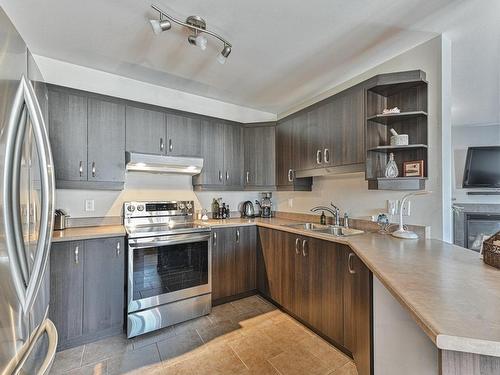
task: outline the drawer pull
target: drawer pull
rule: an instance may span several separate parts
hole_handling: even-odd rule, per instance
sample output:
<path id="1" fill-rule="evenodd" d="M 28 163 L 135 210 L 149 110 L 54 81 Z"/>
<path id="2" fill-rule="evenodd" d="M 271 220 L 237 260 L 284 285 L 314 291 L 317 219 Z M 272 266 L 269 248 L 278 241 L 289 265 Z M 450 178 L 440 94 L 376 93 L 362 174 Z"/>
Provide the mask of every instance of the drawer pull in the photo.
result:
<path id="1" fill-rule="evenodd" d="M 116 256 L 119 257 L 121 252 L 120 250 L 121 248 L 120 242 L 117 242 L 116 249 Z"/>
<path id="2" fill-rule="evenodd" d="M 74 252 L 74 260 L 75 264 L 79 264 L 79 246 L 76 246 Z"/>

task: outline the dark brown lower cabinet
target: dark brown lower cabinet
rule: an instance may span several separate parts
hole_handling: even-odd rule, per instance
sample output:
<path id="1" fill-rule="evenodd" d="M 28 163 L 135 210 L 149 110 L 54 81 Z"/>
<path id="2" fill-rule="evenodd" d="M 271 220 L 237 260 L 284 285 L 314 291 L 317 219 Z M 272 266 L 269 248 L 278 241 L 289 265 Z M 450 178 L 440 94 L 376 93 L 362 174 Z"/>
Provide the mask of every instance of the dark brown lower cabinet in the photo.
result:
<path id="1" fill-rule="evenodd" d="M 372 374 L 371 307 L 371 274 L 364 264 L 344 245 L 266 228 L 259 228 L 257 264 L 257 275 L 259 292 L 277 303 L 292 314 L 336 344 L 351 352 L 355 360 L 360 375 Z"/>
<path id="2" fill-rule="evenodd" d="M 54 243 L 51 248 L 50 263 L 50 303 L 49 316 L 56 326 L 59 335 L 58 350 L 69 348 L 94 341 L 100 338 L 122 332 L 124 319 L 125 272 L 124 241 L 121 237 L 81 241 Z"/>
<path id="3" fill-rule="evenodd" d="M 362 261 L 345 245 L 345 253 L 348 272 L 344 272 L 344 314 L 345 318 L 344 327 L 344 345 L 353 355 L 359 375 L 367 375 L 373 373 L 373 357 L 372 350 L 373 346 L 372 335 L 372 275 L 370 271 Z"/>
<path id="4" fill-rule="evenodd" d="M 215 304 L 223 302 L 229 298 L 256 290 L 256 228 L 253 226 L 243 226 L 241 227 L 221 228 L 213 230 L 212 263 L 212 299 Z"/>

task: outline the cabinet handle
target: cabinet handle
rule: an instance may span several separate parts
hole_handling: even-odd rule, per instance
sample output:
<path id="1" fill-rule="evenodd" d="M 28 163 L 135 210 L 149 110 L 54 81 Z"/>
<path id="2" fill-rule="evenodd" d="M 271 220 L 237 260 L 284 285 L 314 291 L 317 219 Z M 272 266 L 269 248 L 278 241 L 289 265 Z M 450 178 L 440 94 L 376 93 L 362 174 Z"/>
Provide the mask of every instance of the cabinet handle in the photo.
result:
<path id="1" fill-rule="evenodd" d="M 294 170 L 290 169 L 288 171 L 288 180 L 289 182 L 293 182 L 293 171 Z"/>
<path id="2" fill-rule="evenodd" d="M 302 243 L 302 253 L 305 258 L 308 254 L 306 250 L 308 242 L 307 240 L 303 240 Z"/>
<path id="3" fill-rule="evenodd" d="M 249 181 L 249 171 L 247 171 L 246 174 L 246 182 L 248 185 Z"/>
<path id="4" fill-rule="evenodd" d="M 160 142 L 159 147 L 160 145 L 160 151 L 163 151 L 164 149 L 164 142 L 162 137 L 160 137 Z"/>
<path id="5" fill-rule="evenodd" d="M 172 152 L 173 150 L 173 144 L 172 139 L 169 139 L 169 152 Z"/>
<path id="6" fill-rule="evenodd" d="M 74 252 L 74 260 L 75 264 L 78 264 L 79 262 L 79 246 L 76 246 Z"/>
<path id="7" fill-rule="evenodd" d="M 121 251 L 120 250 L 121 247 L 120 242 L 117 242 L 116 249 L 116 255 L 117 257 L 120 256 Z"/>
<path id="8" fill-rule="evenodd" d="M 217 234 L 215 231 L 213 234 L 213 246 L 215 247 L 217 244 Z"/>
<path id="9" fill-rule="evenodd" d="M 317 164 L 321 164 L 322 163 L 321 158 L 322 153 L 321 150 L 317 150 L 316 158 Z"/>
<path id="10" fill-rule="evenodd" d="M 352 261 L 354 258 L 354 253 L 349 253 L 348 260 L 348 269 L 350 274 L 356 274 L 356 272 L 352 266 Z"/>
<path id="11" fill-rule="evenodd" d="M 295 245 L 295 250 L 296 254 L 300 254 L 299 248 L 299 244 L 300 240 L 299 238 L 296 238 Z"/>
<path id="12" fill-rule="evenodd" d="M 96 164 L 94 160 L 92 163 L 92 177 L 95 177 L 96 175 Z"/>
<path id="13" fill-rule="evenodd" d="M 324 151 L 324 158 L 323 158 L 325 163 L 329 163 L 330 161 L 330 152 L 328 148 L 325 148 Z"/>
<path id="14" fill-rule="evenodd" d="M 236 243 L 239 243 L 240 241 L 240 230 L 238 229 L 236 229 Z"/>
<path id="15" fill-rule="evenodd" d="M 226 172 L 226 181 L 230 180 L 229 179 L 229 174 L 227 170 Z"/>
<path id="16" fill-rule="evenodd" d="M 219 170 L 218 174 L 219 180 L 220 181 L 222 182 L 222 172 Z"/>
<path id="17" fill-rule="evenodd" d="M 83 173 L 83 163 L 81 160 L 79 163 L 79 176 L 82 177 Z"/>

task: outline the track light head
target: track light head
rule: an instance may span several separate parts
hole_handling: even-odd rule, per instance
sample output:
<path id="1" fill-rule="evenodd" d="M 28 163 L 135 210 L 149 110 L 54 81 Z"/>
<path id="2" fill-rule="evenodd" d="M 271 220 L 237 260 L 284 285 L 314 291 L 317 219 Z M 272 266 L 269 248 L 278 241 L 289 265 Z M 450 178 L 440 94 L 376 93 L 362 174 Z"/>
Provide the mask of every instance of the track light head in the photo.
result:
<path id="1" fill-rule="evenodd" d="M 170 29 L 171 27 L 171 22 L 168 20 L 157 20 L 151 19 L 150 22 L 152 28 L 155 34 L 159 34 Z"/>
<path id="2" fill-rule="evenodd" d="M 192 35 L 188 36 L 188 42 L 193 45 L 197 46 L 202 50 L 204 51 L 206 49 L 208 41 L 207 40 L 205 36 L 200 33 L 197 34 L 199 35 Z"/>
<path id="3" fill-rule="evenodd" d="M 217 57 L 217 61 L 221 64 L 225 64 L 227 58 L 231 52 L 231 47 L 228 45 L 224 45 L 224 47 L 223 49 Z"/>

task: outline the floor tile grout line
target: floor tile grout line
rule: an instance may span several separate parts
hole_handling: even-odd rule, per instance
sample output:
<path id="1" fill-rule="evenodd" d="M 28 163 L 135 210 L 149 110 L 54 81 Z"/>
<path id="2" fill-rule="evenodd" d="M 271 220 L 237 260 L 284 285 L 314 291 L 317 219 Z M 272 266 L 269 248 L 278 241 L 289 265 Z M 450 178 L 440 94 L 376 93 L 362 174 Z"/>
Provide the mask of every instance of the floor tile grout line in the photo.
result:
<path id="1" fill-rule="evenodd" d="M 242 362 L 245 367 L 245 368 L 249 369 L 249 367 L 247 365 L 238 354 L 232 347 L 228 342 L 228 346 L 229 348 L 240 361 Z"/>
<path id="2" fill-rule="evenodd" d="M 195 330 L 203 344 L 207 344 L 203 339 L 197 328 L 195 328 Z"/>
<path id="3" fill-rule="evenodd" d="M 269 359 L 264 360 L 269 363 L 272 368 L 280 375 L 284 375 L 269 361 Z"/>

